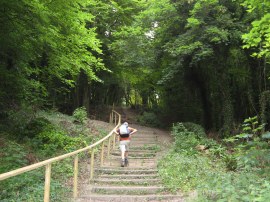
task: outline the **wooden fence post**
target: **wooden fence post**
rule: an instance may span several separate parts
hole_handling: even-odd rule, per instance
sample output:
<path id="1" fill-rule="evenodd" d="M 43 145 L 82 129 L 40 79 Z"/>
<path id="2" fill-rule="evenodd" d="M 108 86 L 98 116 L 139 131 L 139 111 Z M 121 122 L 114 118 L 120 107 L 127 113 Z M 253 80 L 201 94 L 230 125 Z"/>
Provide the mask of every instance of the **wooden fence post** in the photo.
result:
<path id="1" fill-rule="evenodd" d="M 112 113 L 110 113 L 109 122 L 110 123 L 112 123 Z"/>
<path id="2" fill-rule="evenodd" d="M 111 137 L 109 137 L 108 140 L 108 145 L 107 150 L 108 148 L 107 153 L 108 159 L 110 154 L 111 141 Z"/>
<path id="3" fill-rule="evenodd" d="M 113 139 L 113 150 L 115 148 L 115 144 L 116 140 L 115 141 L 116 137 L 116 134 L 114 132 Z"/>
<path id="4" fill-rule="evenodd" d="M 51 164 L 47 164 L 46 166 L 45 175 L 45 180 L 44 195 L 44 202 L 49 202 L 50 200 L 50 187 L 51 171 Z"/>
<path id="5" fill-rule="evenodd" d="M 101 157 L 100 162 L 101 160 L 100 165 L 101 166 L 102 166 L 104 161 L 104 141 L 102 142 L 101 153 Z"/>
<path id="6" fill-rule="evenodd" d="M 90 180 L 94 179 L 93 178 L 94 172 L 94 147 L 91 151 L 91 162 L 90 169 L 91 167 L 90 174 Z"/>
<path id="7" fill-rule="evenodd" d="M 76 198 L 78 195 L 78 155 L 76 155 L 74 159 L 74 174 L 73 189 L 73 198 Z"/>

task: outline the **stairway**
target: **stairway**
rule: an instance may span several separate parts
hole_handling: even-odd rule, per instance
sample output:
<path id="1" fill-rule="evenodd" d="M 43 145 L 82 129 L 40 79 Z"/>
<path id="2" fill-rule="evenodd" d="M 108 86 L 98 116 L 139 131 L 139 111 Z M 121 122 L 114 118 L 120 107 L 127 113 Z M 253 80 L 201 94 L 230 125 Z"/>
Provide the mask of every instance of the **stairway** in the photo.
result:
<path id="1" fill-rule="evenodd" d="M 121 161 L 119 149 L 116 147 L 111 153 L 109 157 L 104 162 L 103 166 L 95 168 L 95 178 L 88 184 L 81 186 L 80 195 L 76 200 L 76 202 L 113 202 L 158 201 L 164 202 L 167 201 L 172 201 L 177 202 L 184 201 L 182 195 L 175 195 L 168 193 L 162 184 L 157 172 L 157 159 L 159 155 L 165 149 L 159 140 L 159 133 L 150 128 L 139 126 L 130 126 L 138 129 L 137 133 L 132 136 L 129 154 L 129 165 L 126 167 L 121 167 L 120 164 Z"/>

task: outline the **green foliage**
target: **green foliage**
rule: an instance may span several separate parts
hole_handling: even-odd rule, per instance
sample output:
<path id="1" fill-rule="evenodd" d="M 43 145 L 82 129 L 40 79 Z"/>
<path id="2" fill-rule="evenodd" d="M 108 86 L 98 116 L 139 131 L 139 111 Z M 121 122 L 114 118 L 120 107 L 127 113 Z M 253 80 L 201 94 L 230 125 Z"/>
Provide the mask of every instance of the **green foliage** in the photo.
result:
<path id="1" fill-rule="evenodd" d="M 2 182 L 1 183 L 0 187 L 2 192 L 1 193 L 0 199 L 4 202 L 15 201 L 21 202 L 26 201 L 42 201 L 44 197 L 44 173 L 42 169 L 37 170 L 29 172 L 16 177 L 17 178 L 11 178 Z M 65 201 L 67 193 L 72 191 L 69 188 L 65 187 L 54 179 L 51 182 L 50 191 L 51 195 L 50 196 L 50 200 L 53 201 Z"/>
<path id="2" fill-rule="evenodd" d="M 94 6 L 96 2 L 95 0 L 56 1 L 48 2 L 43 0 L 37 1 L 26 0 L 21 2 L 16 0 L 11 2 L 5 1 L 1 1 L 0 8 L 6 8 L 1 10 L 2 28 L 0 31 L 0 41 L 1 45 L 0 50 L 1 59 L 0 66 L 0 77 L 1 81 L 0 86 L 0 114 L 15 106 L 19 106 L 24 103 L 37 106 L 45 105 L 50 105 L 58 97 L 66 96 L 74 85 L 81 70 L 84 71 L 89 81 L 91 80 L 100 81 L 96 74 L 99 70 L 106 70 L 100 56 L 102 54 L 101 43 L 97 36 L 95 27 L 87 25 L 93 21 L 94 17 L 90 12 L 88 8 Z"/>
<path id="3" fill-rule="evenodd" d="M 56 130 L 55 128 L 51 128 L 47 127 L 46 130 L 45 130 L 39 134 L 38 135 L 36 141 L 41 143 L 41 148 L 46 156 L 55 156 L 57 151 L 61 150 L 65 150 L 67 152 L 74 150 L 76 149 L 74 148 L 80 148 L 77 146 L 82 146 L 84 142 L 80 142 L 80 139 L 74 138 L 72 138 L 68 136 L 62 131 Z"/>
<path id="4" fill-rule="evenodd" d="M 258 137 L 261 133 L 264 128 L 264 125 L 266 124 L 260 124 L 259 126 L 258 117 L 256 116 L 252 117 L 247 118 L 249 119 L 245 119 L 243 124 L 242 125 L 243 128 L 241 129 L 246 133 L 251 133 L 252 135 L 252 137 Z"/>
<path id="5" fill-rule="evenodd" d="M 261 138 L 262 136 L 262 139 L 266 139 L 269 140 L 270 138 L 270 132 L 265 132 L 267 133 L 262 134 Z"/>
<path id="6" fill-rule="evenodd" d="M 20 138 L 23 138 L 25 135 L 28 136 L 27 132 L 28 128 L 30 130 L 32 122 L 36 119 L 36 112 L 34 107 L 30 106 L 23 106 L 19 108 L 18 107 L 14 108 L 13 109 L 8 111 L 7 116 L 7 117 L 5 120 L 6 128 L 4 127 L 6 131 L 10 131 L 9 132 L 17 135 L 19 139 Z M 35 134 L 29 134 L 30 136 Z"/>
<path id="7" fill-rule="evenodd" d="M 73 113 L 73 116 L 75 120 L 81 124 L 84 124 L 87 119 L 87 112 L 85 107 L 82 107 L 75 109 Z"/>
<path id="8" fill-rule="evenodd" d="M 28 163 L 25 157 L 26 157 L 27 153 L 25 150 L 26 149 L 19 144 L 13 141 L 10 141 L 6 138 L 0 138 L 1 145 L 0 150 L 1 157 L 0 162 L 0 173 L 8 172 L 8 171 L 19 168 L 24 166 Z"/>
<path id="9" fill-rule="evenodd" d="M 24 174 L 1 181 L 0 186 L 1 191 L 0 200 L 4 202 L 13 201 L 42 201 L 44 192 L 44 169 L 39 169 Z M 0 151 L 1 156 L 0 163 L 0 173 L 4 173 L 16 169 L 29 165 L 30 157 L 29 159 L 30 154 L 27 147 L 24 145 L 16 143 L 18 142 L 7 140 L 11 137 L 6 136 L 1 138 L 0 139 L 1 144 Z M 51 186 L 51 200 L 55 200 L 60 199 L 62 194 L 66 188 L 61 185 L 53 180 L 52 179 Z M 58 177 L 64 173 L 62 171 Z M 62 170 L 66 165 L 64 164 Z"/>
<path id="10" fill-rule="evenodd" d="M 268 187 L 269 182 L 252 173 L 228 173 L 218 172 L 214 174 L 208 173 L 208 178 L 205 184 L 199 185 L 200 190 L 199 193 L 198 201 L 259 201 L 261 200 L 266 202 L 269 198 L 268 190 L 269 192 L 269 185 Z"/>
<path id="11" fill-rule="evenodd" d="M 268 153 L 270 148 L 268 143 L 262 137 L 262 132 L 264 128 L 264 124 L 259 124 L 257 116 L 245 119 L 242 125 L 242 133 L 231 137 L 224 140 L 226 142 L 232 144 L 233 142 L 235 152 L 229 156 L 235 161 L 237 161 L 237 165 L 233 168 L 240 170 L 251 171 L 255 171 L 259 169 L 263 170 L 270 165 L 270 160 L 269 162 L 270 157 Z"/>
<path id="12" fill-rule="evenodd" d="M 242 125 L 242 133 L 239 134 L 226 139 L 224 140 L 227 142 L 235 142 L 238 140 L 246 140 L 246 142 L 249 142 L 249 140 L 253 140 L 255 142 L 259 142 L 261 139 L 262 133 L 264 130 L 264 128 L 265 124 L 259 124 L 258 117 L 256 116 L 252 117 L 250 117 L 244 120 L 243 124 Z"/>
<path id="13" fill-rule="evenodd" d="M 42 129 L 40 133 L 39 132 L 33 140 L 36 147 L 41 147 L 43 155 L 50 156 L 55 156 L 57 152 L 63 150 L 66 152 L 70 152 L 83 147 L 87 145 L 86 140 L 90 139 L 85 137 L 89 135 L 83 124 L 78 127 L 71 128 L 73 119 L 68 123 L 63 122 L 64 116 L 61 116 L 62 120 L 56 120 L 55 117 L 61 114 L 53 114 L 49 116 L 43 113 L 43 115 L 47 116 L 47 119 L 51 119 L 54 117 L 55 123 L 53 124 L 48 124 Z M 74 112 L 73 117 L 82 124 L 86 121 L 87 117 L 86 116 L 86 112 L 85 108 L 79 108 Z M 59 121 L 59 123 L 64 125 L 57 125 L 57 121 Z M 70 135 L 69 133 L 71 132 L 76 134 Z M 44 119 L 44 116 L 41 118 Z M 70 125 L 69 127 L 66 125 Z M 92 137 L 91 140 L 92 142 Z"/>
<path id="14" fill-rule="evenodd" d="M 190 156 L 183 154 L 172 152 L 169 154 L 158 163 L 158 171 L 162 178 L 162 180 L 165 185 L 165 187 L 174 192 L 179 191 L 185 191 L 183 192 L 189 191 L 202 183 L 205 183 L 205 173 L 211 168 L 211 164 L 209 164 L 209 160 L 204 157 L 194 155 Z"/>
<path id="15" fill-rule="evenodd" d="M 213 0 L 189 1 L 167 1 L 151 1 L 149 7 L 138 19 L 144 22 L 142 26 L 140 21 L 135 23 L 133 27 L 126 29 L 132 33 L 147 25 L 152 28 L 153 38 L 147 42 L 155 55 L 155 61 L 154 66 L 150 63 L 145 63 L 144 68 L 155 69 L 155 75 L 150 74 L 151 79 L 144 81 L 144 87 L 146 82 L 155 83 L 159 84 L 154 86 L 155 90 L 149 93 L 157 92 L 159 96 L 158 105 L 158 110 L 163 111 L 164 119 L 168 123 L 180 121 L 191 121 L 202 124 L 208 129 L 223 129 L 223 134 L 228 135 L 233 125 L 235 114 L 240 114 L 241 112 L 234 113 L 234 109 L 246 108 L 244 99 L 242 103 L 238 102 L 239 94 L 245 91 L 249 82 L 239 78 L 239 72 L 247 74 L 246 78 L 252 77 L 248 71 L 248 62 L 244 53 L 239 46 L 245 25 L 242 21 L 243 12 L 239 2 L 233 1 L 226 2 Z M 242 53 L 243 58 L 228 56 L 231 51 Z M 133 70 L 137 63 L 129 64 L 129 61 L 124 63 Z M 121 45 L 126 44 L 130 39 L 125 40 L 126 34 L 123 38 Z M 230 83 L 233 78 L 236 88 L 232 89 Z M 140 55 L 132 52 L 136 57 L 142 58 Z M 148 24 L 149 19 L 156 23 Z M 128 54 L 133 50 L 127 51 L 129 59 L 131 54 Z M 237 107 L 235 103 L 241 104 L 241 107 Z M 243 87 L 244 82 L 244 89 L 238 89 L 239 86 Z M 237 72 L 231 69 L 242 70 Z M 138 52 L 134 47 L 133 52 Z M 123 61 L 127 57 L 121 57 Z M 138 35 L 134 35 L 141 40 Z M 126 45 L 133 44 L 131 42 Z"/>
<path id="16" fill-rule="evenodd" d="M 201 125 L 190 122 L 184 122 L 183 124 L 185 128 L 189 131 L 194 132 L 194 133 L 197 137 L 198 138 L 205 138 L 206 136 L 205 130 Z"/>
<path id="17" fill-rule="evenodd" d="M 229 171 L 236 171 L 238 169 L 240 164 L 238 160 L 235 155 L 226 153 L 223 153 L 222 159 L 224 162 L 226 166 L 226 169 Z"/>
<path id="18" fill-rule="evenodd" d="M 154 112 L 143 112 L 143 114 L 138 117 L 138 121 L 140 124 L 154 127 L 159 127 L 160 125 L 160 123 L 157 116 Z"/>
<path id="19" fill-rule="evenodd" d="M 269 1 L 261 0 L 245 0 L 243 4 L 242 5 L 246 8 L 249 13 L 256 13 L 256 18 L 252 23 L 252 27 L 249 31 L 249 32 L 243 35 L 242 38 L 245 44 L 243 48 L 251 49 L 255 47 L 258 49 L 254 52 L 253 52 L 252 56 L 259 58 L 265 57 L 269 60 L 270 52 L 270 33 L 269 29 L 270 17 L 269 10 L 270 12 L 270 5 Z"/>
<path id="20" fill-rule="evenodd" d="M 108 132 L 100 129 L 98 130 L 93 127 L 94 133 L 84 124 L 74 124 L 74 117 L 51 111 L 38 111 L 32 119 L 21 132 L 26 137 L 16 142 L 19 138 L 12 134 L 1 133 L 0 144 L 0 173 L 6 172 L 40 161 L 65 153 L 70 152 L 88 145 L 100 139 L 109 133 Z M 1 181 L 0 186 L 1 193 L 0 197 L 0 201 L 8 202 L 9 201 L 42 201 L 44 193 L 44 168 L 40 168 L 40 169 L 16 176 L 6 180 Z M 73 174 L 73 159 L 71 158 L 52 164 L 51 197 L 51 201 L 66 201 L 71 198 L 70 193 L 72 193 L 69 186 L 69 181 Z M 84 153 L 79 158 L 85 158 Z"/>
<path id="21" fill-rule="evenodd" d="M 176 144 L 173 147 L 169 154 L 162 159 L 158 164 L 159 173 L 166 187 L 173 192 L 183 191 L 187 193 L 191 191 L 197 193 L 197 197 L 192 196 L 186 200 L 197 201 L 269 201 L 270 186 L 269 165 L 253 165 L 253 169 L 239 169 L 239 166 L 249 166 L 251 159 L 240 160 L 237 156 L 226 153 L 226 147 L 220 145 L 212 140 L 203 137 L 195 140 L 201 143 L 211 141 L 210 154 L 204 155 L 208 153 L 196 153 L 190 148 L 194 147 L 194 140 L 196 136 L 194 133 L 186 129 L 183 124 L 179 123 L 172 128 L 172 131 L 176 143 L 178 138 L 186 142 L 181 145 L 180 141 Z M 256 156 L 255 159 L 267 155 L 266 151 L 260 149 L 256 151 L 262 155 L 260 156 Z M 181 148 L 175 149 L 180 146 L 183 146 Z M 185 135 L 185 139 L 181 138 Z M 229 171 L 234 169 L 234 172 Z M 188 143 L 189 147 L 185 144 Z"/>
<path id="22" fill-rule="evenodd" d="M 196 154 L 199 152 L 196 148 L 196 146 L 203 142 L 202 139 L 206 137 L 204 130 L 200 125 L 192 123 L 177 123 L 173 125 L 172 130 L 172 136 L 173 134 L 175 140 L 175 144 L 174 148 L 175 152 L 178 152 L 192 154 Z M 210 143 L 206 146 L 209 147 L 211 143 L 209 142 Z"/>
<path id="23" fill-rule="evenodd" d="M 26 137 L 32 138 L 34 137 L 45 130 L 46 130 L 49 125 L 51 125 L 51 122 L 45 118 L 43 117 L 37 117 L 29 122 L 26 126 L 23 132 L 23 136 L 28 136 Z"/>

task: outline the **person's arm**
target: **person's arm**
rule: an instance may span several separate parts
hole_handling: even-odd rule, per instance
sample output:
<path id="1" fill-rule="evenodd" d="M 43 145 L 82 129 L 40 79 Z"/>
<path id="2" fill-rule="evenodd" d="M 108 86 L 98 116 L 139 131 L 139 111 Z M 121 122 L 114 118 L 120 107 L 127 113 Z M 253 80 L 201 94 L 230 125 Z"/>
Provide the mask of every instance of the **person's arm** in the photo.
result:
<path id="1" fill-rule="evenodd" d="M 119 129 L 115 129 L 113 132 L 117 134 L 118 136 L 119 134 Z"/>
<path id="2" fill-rule="evenodd" d="M 130 132 L 131 131 L 130 135 L 131 135 L 137 132 L 137 129 L 136 129 L 129 127 Z"/>

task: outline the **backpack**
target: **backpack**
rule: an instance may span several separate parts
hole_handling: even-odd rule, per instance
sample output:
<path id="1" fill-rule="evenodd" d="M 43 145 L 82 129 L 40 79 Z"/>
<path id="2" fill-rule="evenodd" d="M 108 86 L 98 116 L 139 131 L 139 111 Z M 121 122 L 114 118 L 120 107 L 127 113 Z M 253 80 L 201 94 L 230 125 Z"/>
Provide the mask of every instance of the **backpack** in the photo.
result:
<path id="1" fill-rule="evenodd" d="M 124 137 L 122 138 L 126 137 L 129 137 L 130 130 L 129 132 L 128 126 L 127 126 L 123 124 L 124 125 L 121 125 L 119 129 L 119 133 L 120 137 Z"/>

